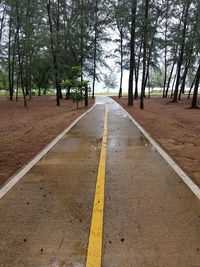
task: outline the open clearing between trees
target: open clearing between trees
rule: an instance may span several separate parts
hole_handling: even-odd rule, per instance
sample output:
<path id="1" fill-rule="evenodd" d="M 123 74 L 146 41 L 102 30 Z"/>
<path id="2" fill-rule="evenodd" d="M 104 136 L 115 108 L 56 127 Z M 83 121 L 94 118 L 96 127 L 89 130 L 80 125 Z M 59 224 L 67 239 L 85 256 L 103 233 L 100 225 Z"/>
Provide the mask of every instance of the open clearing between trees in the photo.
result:
<path id="1" fill-rule="evenodd" d="M 0 266 L 63 266 L 76 267 L 85 266 L 86 261 L 97 175 L 104 128 L 105 108 L 105 102 L 107 102 L 108 114 L 108 130 L 105 185 L 105 203 L 103 227 L 102 254 L 102 267 L 141 266 L 198 266 L 200 261 L 200 202 L 165 161 L 145 139 L 135 126 L 117 104 L 108 98 L 102 97 L 97 100 L 97 105 L 67 133 L 43 159 L 39 162 L 0 200 L 0 227 L 5 230 L 1 233 L 0 260 Z M 98 266 L 94 261 L 94 266 Z"/>

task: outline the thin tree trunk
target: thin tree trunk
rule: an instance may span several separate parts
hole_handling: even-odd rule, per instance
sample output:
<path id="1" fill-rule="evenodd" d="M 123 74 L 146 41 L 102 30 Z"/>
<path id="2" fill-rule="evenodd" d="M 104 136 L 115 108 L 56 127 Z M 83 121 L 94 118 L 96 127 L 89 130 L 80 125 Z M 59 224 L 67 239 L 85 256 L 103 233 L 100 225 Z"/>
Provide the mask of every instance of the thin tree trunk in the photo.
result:
<path id="1" fill-rule="evenodd" d="M 187 74 L 189 70 L 190 64 L 190 59 L 187 63 L 186 61 L 185 68 L 185 70 L 183 75 L 182 80 L 181 88 L 179 94 L 178 100 L 182 99 L 181 98 L 181 94 L 184 94 L 185 90 L 185 87 Z"/>
<path id="2" fill-rule="evenodd" d="M 167 98 L 168 94 L 171 81 L 174 69 L 175 65 L 175 61 L 174 60 L 171 70 L 170 75 L 168 80 L 167 87 L 165 93 L 165 98 Z"/>
<path id="3" fill-rule="evenodd" d="M 119 91 L 118 98 L 121 98 L 122 96 L 122 90 L 123 74 L 123 30 L 121 27 L 120 32 L 120 75 L 121 73 L 120 78 L 120 86 Z"/>
<path id="4" fill-rule="evenodd" d="M 12 20 L 10 16 L 9 23 L 9 34 L 8 49 L 8 61 L 9 77 L 9 94 L 10 96 L 9 98 L 12 102 L 13 98 L 13 90 L 12 73 L 13 69 L 12 71 L 11 56 L 11 43 L 12 27 Z"/>
<path id="5" fill-rule="evenodd" d="M 184 53 L 185 49 L 186 33 L 187 31 L 188 15 L 189 10 L 191 1 L 189 0 L 186 4 L 186 8 L 184 16 L 184 23 L 182 35 L 182 42 L 180 50 L 180 54 L 178 63 L 177 68 L 177 76 L 175 88 L 174 95 L 172 102 L 178 103 L 178 92 L 181 76 L 181 68 L 182 66 Z"/>
<path id="6" fill-rule="evenodd" d="M 20 28 L 20 22 L 19 11 L 18 0 L 16 0 L 16 6 L 17 22 L 17 32 L 16 30 L 17 42 L 18 58 L 19 69 L 19 73 L 21 84 L 22 92 L 23 94 L 24 106 L 27 107 L 27 103 L 26 98 L 24 87 L 23 70 L 23 64 L 21 60 L 20 42 L 20 36 L 19 38 Z"/>
<path id="7" fill-rule="evenodd" d="M 16 96 L 16 101 L 18 101 L 19 85 L 19 78 L 20 78 L 18 73 L 17 78 L 17 83 Z"/>
<path id="8" fill-rule="evenodd" d="M 83 81 L 83 67 L 84 53 L 83 49 L 84 43 L 84 38 L 83 34 L 84 30 L 84 16 L 83 11 L 84 7 L 83 2 L 84 4 L 83 0 L 81 0 L 81 35 L 80 46 L 81 44 L 80 51 L 80 56 L 81 54 L 80 59 L 81 75 L 81 81 Z"/>
<path id="9" fill-rule="evenodd" d="M 133 105 L 133 81 L 135 66 L 135 34 L 136 20 L 137 4 L 137 0 L 132 0 L 132 15 L 131 32 L 131 47 L 130 64 L 130 69 L 129 80 L 128 97 L 128 105 Z"/>
<path id="10" fill-rule="evenodd" d="M 0 44 L 2 39 L 3 28 L 5 16 L 5 8 L 3 8 L 3 13 L 1 19 L 0 33 Z M 2 12 L 2 11 L 1 10 L 1 12 Z"/>
<path id="11" fill-rule="evenodd" d="M 48 0 L 47 7 L 48 16 L 49 20 L 50 32 L 51 45 L 51 49 L 53 58 L 54 74 L 55 75 L 56 91 L 56 96 L 57 106 L 60 106 L 60 93 L 59 84 L 58 73 L 58 69 L 57 54 L 54 48 L 54 44 L 53 31 L 51 15 L 51 2 L 52 1 Z"/>
<path id="12" fill-rule="evenodd" d="M 164 99 L 166 92 L 164 91 L 166 91 L 167 75 L 167 40 L 168 24 L 168 20 L 169 4 L 169 0 L 167 0 L 167 3 L 165 17 L 165 53 L 164 60 L 165 64 L 164 62 L 165 68 L 164 78 L 163 93 L 163 97 Z"/>
<path id="13" fill-rule="evenodd" d="M 95 34 L 94 39 L 94 51 L 93 68 L 93 79 L 92 94 L 92 98 L 94 98 L 95 92 L 96 75 L 97 58 L 97 36 L 98 20 L 98 13 L 97 15 L 98 9 L 98 0 L 96 0 L 95 3 L 95 23 L 94 30 Z"/>
<path id="14" fill-rule="evenodd" d="M 143 50 L 143 68 L 142 85 L 141 92 L 140 105 L 140 109 L 144 109 L 144 99 L 145 89 L 146 83 L 145 85 L 146 77 L 146 66 L 147 50 L 147 37 L 148 23 L 149 7 L 149 0 L 145 0 L 145 16 L 144 29 L 144 33 Z"/>
<path id="15" fill-rule="evenodd" d="M 188 95 L 188 99 L 189 99 L 193 88 L 195 84 L 196 78 L 196 74 L 192 82 Z"/>
<path id="16" fill-rule="evenodd" d="M 88 86 L 86 86 L 85 89 L 85 107 L 89 106 L 88 105 Z"/>
<path id="17" fill-rule="evenodd" d="M 177 75 L 177 70 L 176 72 L 172 86 L 171 95 L 171 99 L 173 97 L 174 93 L 174 89 L 176 81 Z"/>
<path id="18" fill-rule="evenodd" d="M 56 53 L 58 56 L 60 49 L 60 0 L 57 0 L 57 12 L 56 27 Z M 61 99 L 63 98 L 62 91 L 61 83 L 60 79 L 59 70 L 58 71 L 58 80 L 59 86 L 58 84 L 59 94 L 59 98 Z"/>
<path id="19" fill-rule="evenodd" d="M 149 56 L 147 62 L 147 71 L 145 81 L 145 88 L 147 83 L 147 82 L 149 78 L 150 65 L 152 57 L 152 52 L 154 44 L 154 38 L 152 38 L 152 39 L 149 50 Z M 158 24 L 158 22 L 160 15 L 160 11 L 158 11 L 155 24 L 154 28 L 153 37 L 155 36 Z"/>

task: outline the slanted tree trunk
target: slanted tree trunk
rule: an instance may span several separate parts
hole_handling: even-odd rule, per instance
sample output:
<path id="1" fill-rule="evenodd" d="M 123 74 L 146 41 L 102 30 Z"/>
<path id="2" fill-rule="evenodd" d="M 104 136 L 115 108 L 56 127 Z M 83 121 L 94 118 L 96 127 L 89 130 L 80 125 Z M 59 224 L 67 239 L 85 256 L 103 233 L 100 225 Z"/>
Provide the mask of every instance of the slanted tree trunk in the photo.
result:
<path id="1" fill-rule="evenodd" d="M 167 98 L 168 94 L 171 81 L 174 69 L 175 65 L 175 61 L 174 61 L 172 66 L 168 81 L 166 90 L 165 91 L 165 98 Z"/>
<path id="2" fill-rule="evenodd" d="M 174 94 L 174 89 L 177 77 L 177 69 L 175 75 L 174 80 L 172 86 L 171 94 L 171 98 L 173 98 Z"/>
<path id="3" fill-rule="evenodd" d="M 188 99 L 189 99 L 193 88 L 195 84 L 196 78 L 196 74 L 192 82 L 188 95 Z"/>
<path id="4" fill-rule="evenodd" d="M 132 15 L 131 32 L 131 47 L 130 64 L 130 70 L 129 79 L 128 96 L 128 105 L 133 105 L 133 81 L 135 66 L 135 34 L 136 20 L 137 4 L 137 0 L 132 0 Z"/>
<path id="5" fill-rule="evenodd" d="M 195 85 L 193 96 L 191 109 L 192 108 L 199 108 L 197 105 L 197 99 L 199 86 L 200 78 L 200 61 L 199 64 L 196 76 Z"/>

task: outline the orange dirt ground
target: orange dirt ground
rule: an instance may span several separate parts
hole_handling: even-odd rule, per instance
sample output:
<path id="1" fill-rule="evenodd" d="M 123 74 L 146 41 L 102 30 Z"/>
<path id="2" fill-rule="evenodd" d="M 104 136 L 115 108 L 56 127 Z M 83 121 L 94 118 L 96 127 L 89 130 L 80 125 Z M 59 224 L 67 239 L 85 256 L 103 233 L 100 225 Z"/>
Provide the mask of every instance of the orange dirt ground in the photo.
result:
<path id="1" fill-rule="evenodd" d="M 159 97 L 155 97 L 151 99 L 145 99 L 145 108 L 143 111 L 139 109 L 139 101 L 134 101 L 134 107 L 127 107 L 127 97 L 119 100 L 116 96 L 112 98 L 123 106 L 147 131 L 152 137 L 158 141 L 161 145 L 193 180 L 196 184 L 200 186 L 200 109 L 186 109 L 191 106 L 191 101 L 185 98 L 178 103 L 180 104 L 175 104 L 169 103 L 170 100 L 163 99 Z"/>
<path id="2" fill-rule="evenodd" d="M 84 106 L 84 103 L 80 103 L 80 108 L 76 111 L 76 104 L 70 101 L 62 100 L 61 107 L 57 107 L 56 104 L 55 97 L 51 96 L 43 96 L 39 97 L 33 97 L 33 100 L 29 104 L 28 112 L 23 106 L 23 101 L 15 101 L 11 102 L 5 97 L 0 97 L 0 175 L 0 186 L 11 176 L 27 163 L 51 141 L 66 128 L 79 116 L 87 110 Z M 93 99 L 89 99 L 89 108 L 93 105 L 94 101 Z"/>

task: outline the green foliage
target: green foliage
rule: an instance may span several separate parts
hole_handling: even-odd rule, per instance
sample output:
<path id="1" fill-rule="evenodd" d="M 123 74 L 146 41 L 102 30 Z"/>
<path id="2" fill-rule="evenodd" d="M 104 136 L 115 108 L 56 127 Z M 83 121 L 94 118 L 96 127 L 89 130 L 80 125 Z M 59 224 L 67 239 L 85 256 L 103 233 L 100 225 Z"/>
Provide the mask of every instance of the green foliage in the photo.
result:
<path id="1" fill-rule="evenodd" d="M 114 90 L 117 86 L 116 75 L 112 73 L 114 72 L 110 71 L 108 74 L 104 74 L 104 78 L 103 83 L 104 81 L 104 90 L 105 88 L 107 90 L 107 94 L 110 90 Z"/>
<path id="2" fill-rule="evenodd" d="M 77 107 L 78 109 L 78 104 L 79 102 L 84 100 L 85 98 L 85 91 L 89 85 L 89 81 L 85 80 L 80 81 L 81 69 L 79 66 L 75 66 L 71 68 L 70 78 L 66 80 L 62 83 L 65 88 L 70 89 L 71 89 L 70 99 L 72 99 L 72 101 L 77 103 Z"/>
<path id="3" fill-rule="evenodd" d="M 79 87 L 73 89 L 70 97 L 72 100 L 72 101 L 77 103 L 77 110 L 78 108 L 78 103 L 84 100 L 84 97 L 82 88 L 77 88 Z"/>
<path id="4" fill-rule="evenodd" d="M 150 79 L 148 83 L 149 86 L 153 88 L 157 87 L 162 88 L 164 81 L 164 69 L 159 70 L 151 69 L 150 75 Z"/>

